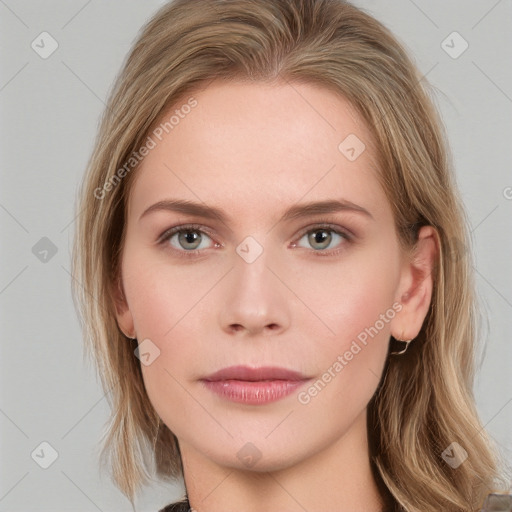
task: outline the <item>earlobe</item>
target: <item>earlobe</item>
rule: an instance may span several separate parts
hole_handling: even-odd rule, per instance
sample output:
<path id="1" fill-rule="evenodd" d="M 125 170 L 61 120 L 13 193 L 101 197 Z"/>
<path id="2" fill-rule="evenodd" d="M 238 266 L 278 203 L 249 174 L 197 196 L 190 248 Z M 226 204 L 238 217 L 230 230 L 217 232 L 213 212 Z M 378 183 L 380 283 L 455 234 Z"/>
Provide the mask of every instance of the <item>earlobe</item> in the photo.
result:
<path id="1" fill-rule="evenodd" d="M 420 331 L 430 307 L 434 284 L 435 270 L 439 252 L 439 235 L 433 226 L 423 226 L 418 233 L 418 239 L 412 253 L 406 262 L 400 285 L 400 294 L 399 301 L 402 306 L 400 313 L 395 317 L 391 331 L 392 336 L 401 340 L 410 340 L 415 338 Z"/>
<path id="2" fill-rule="evenodd" d="M 127 303 L 122 285 L 121 279 L 116 279 L 112 284 L 112 292 L 111 294 L 115 309 L 117 322 L 120 329 L 126 337 L 133 339 L 137 337 L 134 328 L 133 318 Z"/>

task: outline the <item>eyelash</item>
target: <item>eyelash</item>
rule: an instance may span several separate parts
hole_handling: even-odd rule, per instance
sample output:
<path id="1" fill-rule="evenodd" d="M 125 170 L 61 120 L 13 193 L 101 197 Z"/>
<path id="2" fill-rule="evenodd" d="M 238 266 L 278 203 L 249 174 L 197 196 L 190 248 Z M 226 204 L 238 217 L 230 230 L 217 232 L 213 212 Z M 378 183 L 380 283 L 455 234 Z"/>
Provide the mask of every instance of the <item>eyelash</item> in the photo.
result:
<path id="1" fill-rule="evenodd" d="M 297 240 L 300 241 L 305 234 L 317 231 L 325 230 L 336 234 L 343 238 L 345 242 L 352 242 L 354 235 L 345 229 L 341 229 L 339 226 L 333 225 L 328 222 L 320 222 L 312 226 L 308 226 L 305 230 L 302 230 Z M 160 235 L 157 241 L 158 245 L 163 245 L 170 240 L 173 235 L 184 232 L 199 232 L 208 236 L 213 239 L 211 234 L 200 225 L 196 224 L 185 224 L 170 228 Z M 200 256 L 204 249 L 184 250 L 177 249 L 170 247 L 171 251 L 179 253 L 179 257 L 192 258 Z M 319 250 L 311 249 L 317 257 L 337 256 L 343 250 L 343 246 L 336 249 Z M 294 247 L 297 247 L 296 242 L 294 242 Z"/>

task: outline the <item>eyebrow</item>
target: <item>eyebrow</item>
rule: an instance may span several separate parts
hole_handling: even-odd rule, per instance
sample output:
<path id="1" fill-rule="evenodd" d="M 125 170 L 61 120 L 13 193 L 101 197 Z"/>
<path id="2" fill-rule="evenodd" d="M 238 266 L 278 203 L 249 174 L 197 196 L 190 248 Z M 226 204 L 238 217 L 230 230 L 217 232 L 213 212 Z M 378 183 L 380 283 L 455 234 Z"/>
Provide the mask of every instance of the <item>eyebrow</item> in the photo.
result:
<path id="1" fill-rule="evenodd" d="M 374 220 L 373 215 L 366 209 L 352 202 L 345 200 L 325 200 L 323 201 L 306 203 L 294 205 L 286 210 L 280 220 L 283 221 L 289 221 L 303 218 L 315 215 L 335 213 L 345 211 L 360 213 Z M 226 224 L 229 220 L 229 216 L 221 209 L 211 206 L 186 200 L 171 199 L 167 199 L 158 202 L 148 207 L 139 217 L 139 221 L 152 212 L 159 211 L 170 211 L 213 220 L 217 220 Z"/>

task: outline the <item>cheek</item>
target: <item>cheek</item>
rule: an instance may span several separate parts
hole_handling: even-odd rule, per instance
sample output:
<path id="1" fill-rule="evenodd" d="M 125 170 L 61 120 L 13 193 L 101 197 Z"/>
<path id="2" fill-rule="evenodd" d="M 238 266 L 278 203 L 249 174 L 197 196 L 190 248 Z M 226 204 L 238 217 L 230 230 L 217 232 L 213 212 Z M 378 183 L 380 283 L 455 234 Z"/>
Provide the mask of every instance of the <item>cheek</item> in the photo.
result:
<path id="1" fill-rule="evenodd" d="M 140 362 L 145 389 L 151 404 L 167 426 L 175 433 L 183 437 L 187 427 L 205 412 L 195 408 L 195 404 L 186 390 L 189 377 L 187 370 L 194 367 L 201 355 L 198 345 L 199 340 L 205 339 L 203 333 L 199 332 L 199 322 L 190 322 L 199 309 L 197 302 L 205 292 L 202 287 L 186 286 L 179 280 L 171 279 L 176 276 L 167 269 L 155 265 L 138 273 L 137 277 L 127 282 L 126 295 L 132 298 L 131 307 L 134 318 L 135 327 L 138 334 L 139 351 L 142 352 L 140 343 L 150 343 L 151 350 L 158 355 L 147 365 L 143 364 L 143 358 Z"/>
<path id="2" fill-rule="evenodd" d="M 176 264 L 162 251 L 157 253 L 153 250 L 134 249 L 126 250 L 127 256 L 123 262 L 123 282 L 137 333 L 142 336 L 163 342 L 172 335 L 173 330 L 177 327 L 183 318 L 189 320 L 194 317 L 196 307 L 222 274 L 210 265 L 196 265 Z"/>
<path id="3" fill-rule="evenodd" d="M 376 265 L 373 273 L 367 264 L 364 272 L 345 277 L 339 286 L 333 286 L 327 301 L 320 293 L 316 296 L 317 303 L 326 323 L 335 333 L 315 338 L 317 343 L 308 348 L 306 358 L 314 363 L 316 375 L 310 386 L 302 391 L 298 396 L 298 400 L 310 414 L 322 418 L 323 436 L 329 436 L 329 428 L 325 425 L 333 425 L 342 430 L 363 412 L 378 386 L 386 360 L 390 330 L 390 323 L 396 314 L 396 304 L 393 308 L 394 280 L 382 275 Z"/>
<path id="4" fill-rule="evenodd" d="M 394 302 L 400 275 L 398 252 L 382 247 L 381 250 L 361 251 L 354 257 L 333 265 L 313 266 L 308 270 L 308 276 L 299 292 L 308 299 L 307 306 L 329 327 L 329 331 L 311 315 L 307 321 L 310 325 L 308 331 L 314 336 L 313 323 L 320 327 L 322 336 L 315 336 L 316 342 L 308 348 L 306 359 L 315 362 L 316 384 L 313 388 L 306 389 L 300 400 L 304 404 L 317 400 L 317 405 L 331 403 L 345 404 L 342 409 L 325 407 L 326 412 L 339 422 L 348 413 L 353 416 L 366 406 L 378 385 L 386 359 L 391 323 L 400 306 Z"/>
<path id="5" fill-rule="evenodd" d="M 320 325 L 327 346 L 332 346 L 334 338 L 336 348 L 342 349 L 360 334 L 376 325 L 379 331 L 389 332 L 389 320 L 393 318 L 396 311 L 393 307 L 400 278 L 399 255 L 391 249 L 384 250 L 361 251 L 331 264 L 310 265 L 307 269 L 298 268 L 293 278 L 295 292 L 304 302 L 313 314 L 308 316 L 310 321 L 315 321 Z M 381 315 L 385 316 L 383 325 Z M 324 324 L 322 328 L 319 319 Z"/>
<path id="6" fill-rule="evenodd" d="M 192 411 L 190 397 L 184 390 L 183 385 L 187 385 L 188 378 L 187 369 L 194 368 L 205 353 L 201 349 L 205 335 L 203 326 L 206 315 L 212 314 L 212 310 L 205 305 L 208 292 L 223 273 L 206 266 L 181 266 L 171 265 L 166 257 L 132 249 L 123 262 L 123 282 L 139 343 L 146 343 L 152 354 L 151 363 L 147 365 L 140 363 L 145 386 L 150 400 L 162 418 L 169 416 L 169 411 L 181 410 L 186 415 Z M 173 415 L 165 422 L 170 426 Z"/>

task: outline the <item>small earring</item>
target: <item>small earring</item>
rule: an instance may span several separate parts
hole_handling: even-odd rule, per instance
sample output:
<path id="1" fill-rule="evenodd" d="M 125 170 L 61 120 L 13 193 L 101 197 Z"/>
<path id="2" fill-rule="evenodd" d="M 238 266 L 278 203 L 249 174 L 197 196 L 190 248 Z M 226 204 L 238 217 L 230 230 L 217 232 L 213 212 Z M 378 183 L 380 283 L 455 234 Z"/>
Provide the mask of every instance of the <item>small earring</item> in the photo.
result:
<path id="1" fill-rule="evenodd" d="M 391 351 L 390 354 L 393 355 L 399 355 L 403 354 L 407 351 L 408 347 L 412 340 L 403 340 L 395 338 L 393 338 L 397 341 L 405 344 L 401 350 L 397 351 Z"/>

